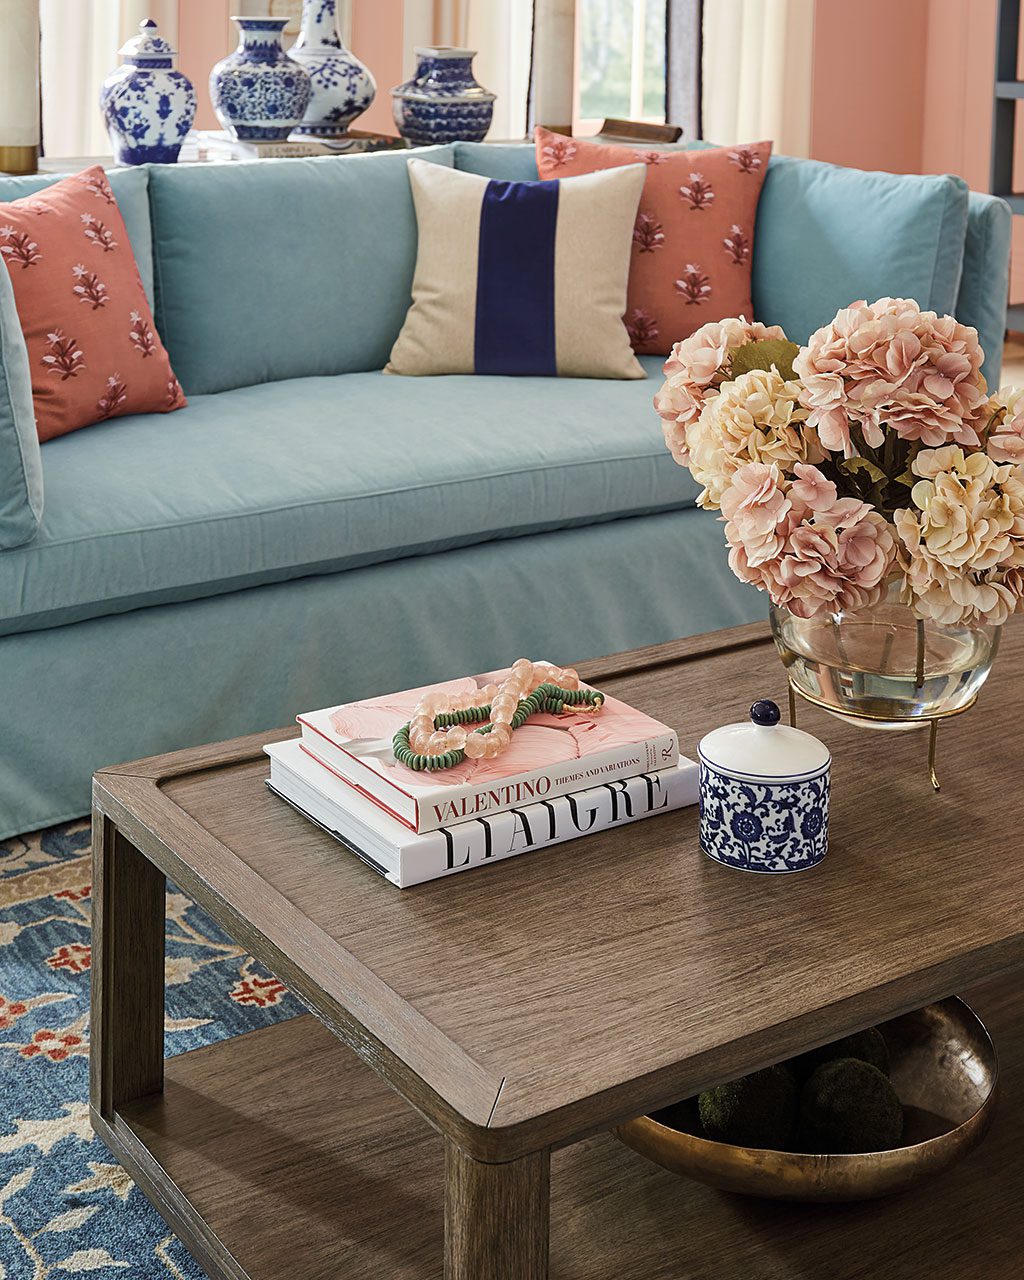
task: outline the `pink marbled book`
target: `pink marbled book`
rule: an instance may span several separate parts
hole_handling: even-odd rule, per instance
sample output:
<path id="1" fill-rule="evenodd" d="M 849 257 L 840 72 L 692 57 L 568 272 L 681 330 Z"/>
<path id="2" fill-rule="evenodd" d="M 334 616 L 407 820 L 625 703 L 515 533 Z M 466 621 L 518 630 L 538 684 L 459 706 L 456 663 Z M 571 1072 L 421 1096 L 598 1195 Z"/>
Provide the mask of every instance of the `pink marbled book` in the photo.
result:
<path id="1" fill-rule="evenodd" d="M 392 750 L 393 735 L 410 719 L 421 696 L 430 688 L 462 693 L 504 679 L 509 672 L 502 670 L 298 715 L 303 747 L 310 757 L 365 795 L 412 830 L 421 833 L 603 784 L 611 785 L 642 774 L 674 767 L 679 759 L 677 734 L 662 723 L 610 696 L 600 712 L 558 716 L 544 714 L 533 717 L 513 734 L 511 747 L 496 759 L 466 760 L 450 769 L 427 773 L 412 770 L 396 762 Z"/>

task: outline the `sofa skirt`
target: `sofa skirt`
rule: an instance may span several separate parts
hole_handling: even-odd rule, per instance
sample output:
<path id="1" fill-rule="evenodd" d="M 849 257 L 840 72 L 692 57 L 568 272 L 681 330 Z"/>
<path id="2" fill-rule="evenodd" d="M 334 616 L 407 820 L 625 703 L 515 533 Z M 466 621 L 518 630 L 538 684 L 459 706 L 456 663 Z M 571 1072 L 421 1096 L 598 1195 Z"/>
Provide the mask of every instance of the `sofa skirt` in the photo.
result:
<path id="1" fill-rule="evenodd" d="M 188 602 L 158 606 L 0 639 L 0 839 L 88 814 L 93 771 L 136 758 L 285 725 L 301 711 L 497 667 L 523 655 L 565 664 L 764 617 L 765 598 L 737 581 L 728 569 L 720 524 L 710 514 L 690 509 L 499 541 L 327 575 L 308 577 Z"/>

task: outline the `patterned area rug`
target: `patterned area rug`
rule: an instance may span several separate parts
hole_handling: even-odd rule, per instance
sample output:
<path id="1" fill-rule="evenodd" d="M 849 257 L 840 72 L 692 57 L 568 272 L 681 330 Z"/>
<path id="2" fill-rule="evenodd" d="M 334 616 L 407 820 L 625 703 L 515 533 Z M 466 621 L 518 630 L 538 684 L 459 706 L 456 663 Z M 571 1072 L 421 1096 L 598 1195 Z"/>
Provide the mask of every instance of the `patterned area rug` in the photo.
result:
<path id="1" fill-rule="evenodd" d="M 91 833 L 85 821 L 0 843 L 0 1280 L 61 1280 L 69 1275 L 152 1277 L 203 1280 L 203 1273 L 92 1131 L 88 1115 Z M 187 897 L 167 885 L 165 1053 L 174 1055 L 296 1014 L 301 1007 L 282 985 L 236 946 Z"/>

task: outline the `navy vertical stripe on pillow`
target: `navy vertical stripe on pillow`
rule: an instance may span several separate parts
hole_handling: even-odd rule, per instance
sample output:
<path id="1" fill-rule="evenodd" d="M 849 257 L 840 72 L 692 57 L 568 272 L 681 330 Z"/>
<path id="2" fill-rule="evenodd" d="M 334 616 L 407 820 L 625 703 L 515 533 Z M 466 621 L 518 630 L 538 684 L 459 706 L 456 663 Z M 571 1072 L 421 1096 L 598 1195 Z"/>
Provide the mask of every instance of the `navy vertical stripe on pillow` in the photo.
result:
<path id="1" fill-rule="evenodd" d="M 555 241 L 558 215 L 559 181 L 519 182 L 492 180 L 486 186 L 481 209 L 476 306 L 474 362 L 476 374 L 557 376 L 555 332 Z"/>

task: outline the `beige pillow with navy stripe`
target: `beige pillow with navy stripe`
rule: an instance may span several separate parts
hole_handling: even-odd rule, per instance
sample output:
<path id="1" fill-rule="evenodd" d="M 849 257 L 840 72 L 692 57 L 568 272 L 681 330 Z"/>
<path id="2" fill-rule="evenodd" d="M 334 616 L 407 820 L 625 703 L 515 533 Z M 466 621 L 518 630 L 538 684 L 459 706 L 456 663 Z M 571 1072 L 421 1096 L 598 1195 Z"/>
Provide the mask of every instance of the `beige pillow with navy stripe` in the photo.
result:
<path id="1" fill-rule="evenodd" d="M 537 375 L 626 379 L 645 377 L 623 323 L 633 227 L 646 171 L 645 164 L 636 164 L 560 180 L 529 182 L 499 181 L 410 158 L 408 168 L 420 234 L 412 303 L 385 372 L 406 375 L 464 374 Z"/>

